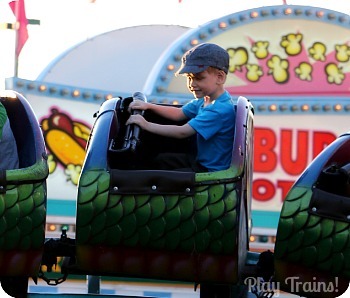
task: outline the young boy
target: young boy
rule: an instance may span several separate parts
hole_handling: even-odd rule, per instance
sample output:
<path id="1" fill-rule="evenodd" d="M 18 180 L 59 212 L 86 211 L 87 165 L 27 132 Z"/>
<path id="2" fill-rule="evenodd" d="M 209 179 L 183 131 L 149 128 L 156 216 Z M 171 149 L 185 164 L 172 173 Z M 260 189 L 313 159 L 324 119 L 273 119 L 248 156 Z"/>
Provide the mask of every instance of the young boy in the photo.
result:
<path id="1" fill-rule="evenodd" d="M 131 115 L 126 124 L 136 124 L 145 130 L 158 135 L 179 138 L 187 138 L 197 133 L 197 156 L 192 159 L 190 155 L 184 156 L 178 156 L 172 155 L 165 158 L 161 169 L 190 168 L 196 172 L 212 172 L 226 169 L 230 166 L 235 125 L 235 114 L 234 103 L 229 94 L 224 87 L 229 66 L 229 56 L 227 51 L 215 44 L 209 43 L 203 43 L 187 51 L 182 58 L 182 65 L 175 75 L 181 74 L 186 76 L 188 89 L 194 95 L 195 99 L 181 107 L 163 106 L 136 100 L 132 101 L 128 109 L 151 110 L 159 115 L 174 121 L 190 120 L 185 125 L 164 125 L 148 122 L 140 115 Z"/>

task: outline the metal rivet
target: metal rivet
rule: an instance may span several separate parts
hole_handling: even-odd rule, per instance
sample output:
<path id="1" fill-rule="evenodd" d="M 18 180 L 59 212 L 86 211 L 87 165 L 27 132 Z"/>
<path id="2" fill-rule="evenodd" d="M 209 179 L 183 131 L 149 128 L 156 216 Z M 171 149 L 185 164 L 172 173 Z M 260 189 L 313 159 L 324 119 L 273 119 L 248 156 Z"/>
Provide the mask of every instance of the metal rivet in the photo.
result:
<path id="1" fill-rule="evenodd" d="M 189 192 L 191 191 L 190 188 L 185 188 L 187 189 L 184 191 Z"/>
<path id="2" fill-rule="evenodd" d="M 350 222 L 350 215 L 348 215 L 347 217 L 347 221 L 348 219 Z"/>
<path id="3" fill-rule="evenodd" d="M 156 190 L 157 188 L 156 184 L 155 186 L 154 184 L 152 187 L 152 190 Z"/>
<path id="4" fill-rule="evenodd" d="M 317 208 L 315 207 L 313 207 L 312 210 L 312 212 L 317 212 Z"/>
<path id="5" fill-rule="evenodd" d="M 118 191 L 118 187 L 116 185 L 113 189 L 114 191 Z"/>
<path id="6" fill-rule="evenodd" d="M 1 191 L 3 189 L 5 188 L 2 186 L 0 186 Z"/>

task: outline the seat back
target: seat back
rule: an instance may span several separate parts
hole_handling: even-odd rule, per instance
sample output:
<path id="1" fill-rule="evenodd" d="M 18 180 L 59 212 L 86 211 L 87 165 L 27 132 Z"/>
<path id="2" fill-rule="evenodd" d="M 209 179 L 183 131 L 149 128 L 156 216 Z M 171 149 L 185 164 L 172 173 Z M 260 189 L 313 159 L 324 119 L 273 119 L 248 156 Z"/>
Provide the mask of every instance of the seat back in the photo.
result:
<path id="1" fill-rule="evenodd" d="M 0 100 L 6 109 L 17 145 L 19 161 L 19 168 L 15 169 L 5 170 L 4 180 L 0 181 L 2 191 L 0 194 L 0 206 L 1 214 L 0 229 L 2 232 L 0 236 L 0 265 L 1 269 L 0 276 L 37 276 L 40 266 L 45 238 L 46 208 L 46 179 L 48 175 L 48 167 L 44 141 L 39 124 L 33 111 L 27 100 L 19 93 L 12 91 L 8 91 L 0 96 Z"/>
<path id="2" fill-rule="evenodd" d="M 275 279 L 281 286 L 283 290 L 297 295 L 311 297 L 337 297 L 348 288 L 350 277 L 350 265 L 348 261 L 350 257 L 350 225 L 349 216 L 350 212 L 349 175 L 347 169 L 350 159 L 350 134 L 345 134 L 337 139 L 318 155 L 295 183 L 288 193 L 281 210 L 277 233 L 275 248 Z"/>

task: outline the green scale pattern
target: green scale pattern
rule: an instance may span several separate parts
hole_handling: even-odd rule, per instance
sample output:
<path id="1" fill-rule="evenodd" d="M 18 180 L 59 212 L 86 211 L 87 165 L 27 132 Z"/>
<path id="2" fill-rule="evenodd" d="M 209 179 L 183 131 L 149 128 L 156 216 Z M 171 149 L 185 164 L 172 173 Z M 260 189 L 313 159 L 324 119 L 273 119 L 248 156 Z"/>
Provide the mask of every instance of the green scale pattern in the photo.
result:
<path id="1" fill-rule="evenodd" d="M 77 217 L 77 241 L 79 245 L 104 246 L 115 247 L 120 246 L 146 248 L 161 250 L 174 250 L 186 252 L 208 252 L 212 254 L 232 254 L 237 244 L 237 216 L 238 196 L 235 183 L 223 183 L 215 185 L 196 186 L 195 196 L 175 195 L 109 195 L 110 177 L 107 171 L 96 171 L 90 170 L 83 174 L 79 182 Z"/>
<path id="2" fill-rule="evenodd" d="M 302 266 L 326 272 L 334 276 L 342 276 L 350 279 L 350 242 L 349 238 L 350 226 L 348 223 L 338 221 L 309 214 L 308 210 L 312 194 L 312 189 L 303 187 L 293 187 L 289 193 L 285 201 L 281 212 L 275 248 L 275 258 L 278 259 L 300 264 Z"/>
<path id="3" fill-rule="evenodd" d="M 35 183 L 34 184 L 8 185 L 6 193 L 0 195 L 0 251 L 21 250 L 40 249 L 44 243 L 45 231 L 46 209 L 46 191 L 43 183 Z"/>

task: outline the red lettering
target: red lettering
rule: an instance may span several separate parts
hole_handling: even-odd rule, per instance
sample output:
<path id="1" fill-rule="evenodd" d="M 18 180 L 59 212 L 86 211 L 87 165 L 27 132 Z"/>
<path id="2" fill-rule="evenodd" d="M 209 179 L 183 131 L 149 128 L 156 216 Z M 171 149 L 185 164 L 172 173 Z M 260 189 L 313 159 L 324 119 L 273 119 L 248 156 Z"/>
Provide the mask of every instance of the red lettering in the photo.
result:
<path id="1" fill-rule="evenodd" d="M 292 187 L 294 185 L 295 181 L 289 180 L 277 180 L 275 186 L 274 182 L 266 179 L 256 179 L 253 181 L 252 188 L 252 198 L 255 200 L 262 202 L 267 202 L 274 199 L 278 188 L 279 189 L 281 190 L 281 197 L 279 198 L 279 202 L 283 202 L 285 199 L 288 193 Z"/>
<path id="2" fill-rule="evenodd" d="M 253 195 L 253 198 L 259 201 L 266 201 L 270 200 L 274 197 L 275 193 L 275 188 L 272 182 L 265 179 L 257 179 L 253 181 L 252 191 Z"/>
<path id="3" fill-rule="evenodd" d="M 295 182 L 291 176 L 299 176 L 306 168 L 309 162 L 314 158 L 338 137 L 334 133 L 326 131 L 300 130 L 290 129 L 282 129 L 277 133 L 272 129 L 264 127 L 254 127 L 254 173 L 270 173 L 271 175 L 266 177 L 269 179 L 260 178 L 253 180 L 252 187 L 252 199 L 261 202 L 268 202 L 273 200 L 277 200 L 282 203 Z M 282 176 L 275 172 L 277 167 L 282 171 Z M 278 178 L 283 179 L 284 175 L 291 180 L 278 180 Z M 276 149 L 278 143 L 280 143 L 280 150 Z"/>
<path id="4" fill-rule="evenodd" d="M 281 165 L 285 172 L 291 175 L 298 175 L 302 173 L 306 167 L 308 162 L 308 131 L 297 131 L 297 137 L 295 142 L 292 136 L 292 130 L 287 130 L 285 129 L 281 131 L 281 149 L 280 153 L 281 161 Z M 293 151 L 292 143 L 296 144 L 296 157 L 293 159 L 292 155 Z"/>
<path id="5" fill-rule="evenodd" d="M 277 155 L 274 150 L 276 145 L 276 138 L 275 134 L 271 129 L 265 128 L 255 128 L 254 131 L 254 172 L 272 172 L 276 168 L 277 160 Z"/>
<path id="6" fill-rule="evenodd" d="M 313 135 L 313 149 L 312 153 L 313 159 L 331 143 L 337 138 L 333 133 L 327 132 L 314 132 Z"/>
<path id="7" fill-rule="evenodd" d="M 281 189 L 282 191 L 282 200 L 280 201 L 284 201 L 284 200 L 286 197 L 289 191 L 293 185 L 294 183 L 294 181 L 288 181 L 278 180 L 277 183 L 277 187 Z"/>

